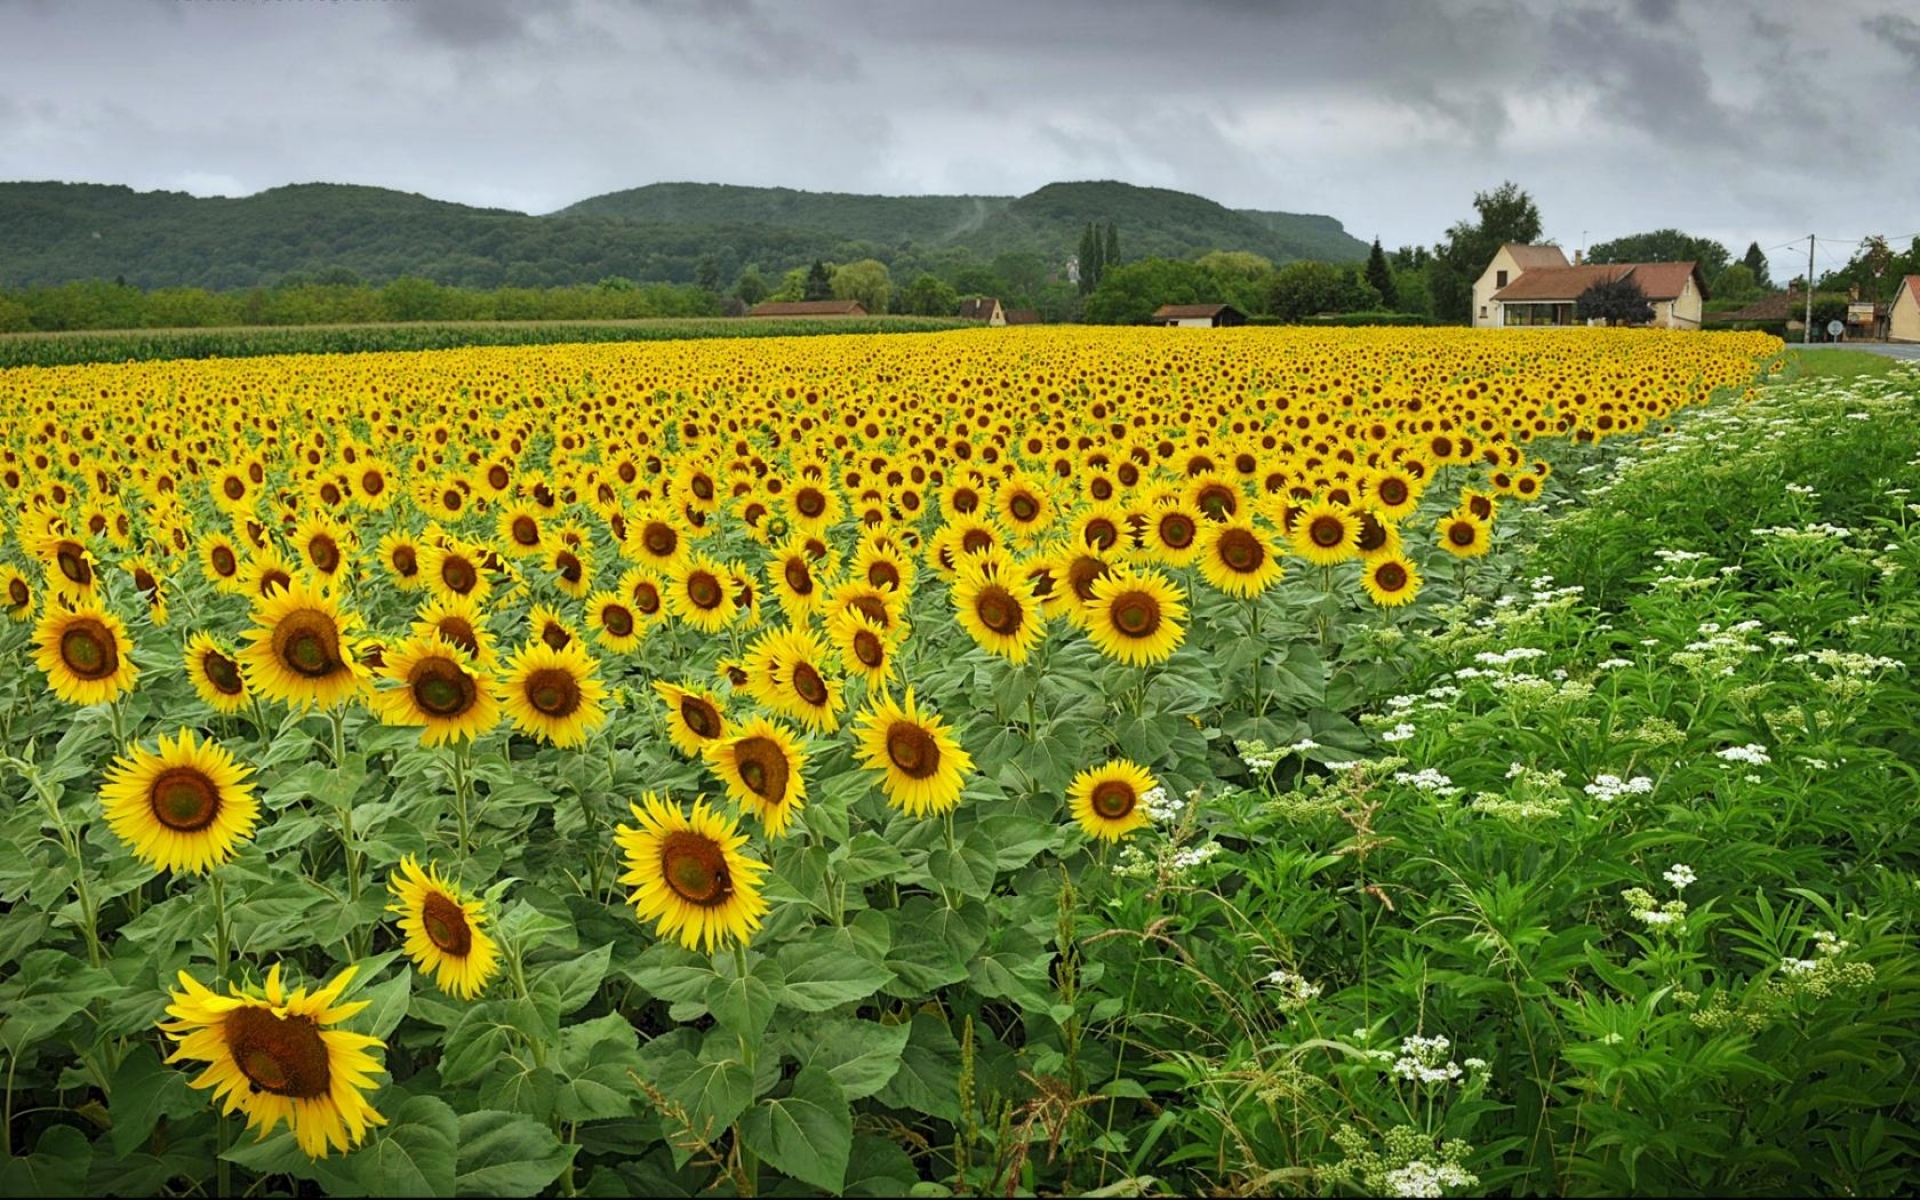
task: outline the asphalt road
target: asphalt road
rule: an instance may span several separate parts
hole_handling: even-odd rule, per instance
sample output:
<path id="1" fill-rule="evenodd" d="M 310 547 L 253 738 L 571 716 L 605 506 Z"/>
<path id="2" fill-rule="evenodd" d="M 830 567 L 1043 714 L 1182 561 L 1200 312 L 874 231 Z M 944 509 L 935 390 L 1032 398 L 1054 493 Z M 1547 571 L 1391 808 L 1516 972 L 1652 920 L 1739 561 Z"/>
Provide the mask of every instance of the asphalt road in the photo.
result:
<path id="1" fill-rule="evenodd" d="M 1866 352 L 1908 361 L 1920 361 L 1920 343 L 1852 342 L 1803 344 L 1791 341 L 1786 348 L 1797 351 L 1846 350 Z"/>

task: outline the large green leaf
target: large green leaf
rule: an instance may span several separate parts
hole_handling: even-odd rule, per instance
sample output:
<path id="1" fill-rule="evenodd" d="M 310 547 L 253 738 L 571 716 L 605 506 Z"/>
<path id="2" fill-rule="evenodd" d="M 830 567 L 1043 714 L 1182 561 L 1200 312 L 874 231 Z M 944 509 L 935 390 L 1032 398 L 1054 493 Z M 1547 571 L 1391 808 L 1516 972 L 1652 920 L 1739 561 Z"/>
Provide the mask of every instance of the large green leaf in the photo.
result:
<path id="1" fill-rule="evenodd" d="M 753 965 L 748 975 L 740 976 L 731 960 L 722 960 L 721 972 L 712 976 L 703 1001 L 717 1022 L 730 1031 L 756 1041 L 764 1034 L 774 1012 L 779 988 L 783 986 L 783 972 L 775 961 L 763 958 Z"/>
<path id="2" fill-rule="evenodd" d="M 814 1026 L 812 1038 L 801 1047 L 799 1053 L 803 1066 L 818 1066 L 828 1071 L 850 1101 L 872 1095 L 886 1085 L 900 1069 L 902 1053 L 911 1034 L 908 1024 L 887 1025 L 851 1017 L 833 1019 Z"/>
<path id="3" fill-rule="evenodd" d="M 946 1023 L 931 1014 L 917 1013 L 913 1018 L 910 1035 L 902 1055 L 900 1069 L 875 1096 L 880 1102 L 896 1108 L 904 1108 L 950 1121 L 958 1120 L 960 1047 Z"/>
<path id="4" fill-rule="evenodd" d="M 817 942 L 793 942 L 781 948 L 778 960 L 784 971 L 784 984 L 779 994 L 780 1005 L 806 1012 L 825 1011 L 846 1003 L 863 1000 L 894 979 L 891 971 L 863 957 L 848 946 L 821 945 Z"/>
<path id="5" fill-rule="evenodd" d="M 667 1097 L 683 1109 L 695 1131 L 710 1138 L 728 1126 L 753 1102 L 754 1074 L 742 1062 L 732 1059 L 704 1060 L 684 1051 L 676 1051 L 655 1069 L 654 1084 Z"/>
<path id="6" fill-rule="evenodd" d="M 418 1096 L 409 1099 L 388 1118 L 390 1123 L 353 1157 L 356 1177 L 369 1194 L 387 1196 L 443 1196 L 454 1194 L 460 1123 L 452 1108 L 436 1097 Z"/>
<path id="7" fill-rule="evenodd" d="M 93 1157 L 93 1148 L 81 1131 L 73 1126 L 61 1124 L 48 1127 L 40 1136 L 33 1153 L 0 1162 L 0 1195 L 13 1197 L 82 1195 Z"/>
<path id="8" fill-rule="evenodd" d="M 130 1046 L 114 1075 L 109 1097 L 114 1153 L 120 1158 L 142 1149 L 161 1116 L 177 1120 L 197 1113 L 206 1106 L 206 1098 L 188 1086 L 189 1073 L 164 1065 L 151 1045 L 141 1042 Z"/>
<path id="9" fill-rule="evenodd" d="M 785 1097 L 769 1099 L 753 1107 L 740 1120 L 742 1142 L 769 1165 L 794 1178 L 831 1193 L 842 1191 L 852 1144 L 852 1114 L 843 1091 L 824 1069 L 808 1066 L 795 1077 L 791 1092 Z"/>
<path id="10" fill-rule="evenodd" d="M 560 1176 L 579 1148 L 561 1143 L 547 1125 L 522 1114 L 485 1110 L 461 1115 L 458 1119 L 459 1140 L 456 1163 L 455 1192 L 462 1196 L 528 1196 L 537 1193 Z"/>
<path id="11" fill-rule="evenodd" d="M 542 973 L 542 978 L 553 985 L 558 995 L 558 1013 L 563 1016 L 579 1009 L 592 999 L 607 971 L 613 947 L 608 943 L 569 960 L 547 967 Z"/>

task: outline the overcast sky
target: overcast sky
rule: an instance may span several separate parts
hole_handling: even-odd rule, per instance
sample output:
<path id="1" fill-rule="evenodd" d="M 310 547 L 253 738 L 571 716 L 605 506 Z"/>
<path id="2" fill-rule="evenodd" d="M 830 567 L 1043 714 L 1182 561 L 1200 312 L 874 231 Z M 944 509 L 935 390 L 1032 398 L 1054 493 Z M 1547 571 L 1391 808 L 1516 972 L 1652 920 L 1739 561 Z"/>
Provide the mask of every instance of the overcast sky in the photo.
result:
<path id="1" fill-rule="evenodd" d="M 1195 192 L 1235 207 L 1332 214 L 1360 239 L 1430 244 L 1470 211 L 1473 194 L 1512 178 L 1537 199 L 1549 236 L 1569 248 L 1665 226 L 1767 250 L 1811 231 L 1829 239 L 1836 266 L 1861 235 L 1920 233 L 1920 6 L 1903 2 L 1698 0 L 1311 0 L 1307 2 L 1066 0 L 0 0 L 0 179 L 61 179 L 237 196 L 292 182 L 353 182 L 541 214 L 595 194 L 661 181 L 688 180 L 861 192 L 1019 194 L 1054 180 L 1110 178 Z M 1777 279 L 1805 268 L 1782 249 L 1771 255 Z"/>

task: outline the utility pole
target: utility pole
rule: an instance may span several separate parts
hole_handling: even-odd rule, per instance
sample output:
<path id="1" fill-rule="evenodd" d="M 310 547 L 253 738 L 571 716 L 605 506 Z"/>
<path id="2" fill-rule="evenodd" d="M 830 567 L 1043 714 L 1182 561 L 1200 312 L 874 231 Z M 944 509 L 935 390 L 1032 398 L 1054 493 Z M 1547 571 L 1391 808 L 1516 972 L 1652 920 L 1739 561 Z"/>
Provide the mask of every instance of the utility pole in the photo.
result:
<path id="1" fill-rule="evenodd" d="M 1811 342 L 1814 281 L 1814 257 L 1815 235 L 1809 234 L 1809 264 L 1806 281 L 1807 292 L 1803 333 L 1803 345 Z"/>

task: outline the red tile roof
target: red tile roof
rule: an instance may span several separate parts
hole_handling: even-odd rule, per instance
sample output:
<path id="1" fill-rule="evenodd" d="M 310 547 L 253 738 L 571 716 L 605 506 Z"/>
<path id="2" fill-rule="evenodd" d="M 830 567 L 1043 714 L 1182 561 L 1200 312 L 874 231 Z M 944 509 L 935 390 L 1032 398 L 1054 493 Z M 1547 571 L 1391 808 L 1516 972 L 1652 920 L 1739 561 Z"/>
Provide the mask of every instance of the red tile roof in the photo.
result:
<path id="1" fill-rule="evenodd" d="M 1153 315 L 1154 320 L 1212 318 L 1233 306 L 1223 304 L 1212 304 L 1163 305 Z"/>
<path id="2" fill-rule="evenodd" d="M 794 302 L 764 302 L 751 309 L 748 315 L 755 317 L 809 316 L 867 316 L 867 311 L 858 300 L 822 300 Z"/>
<path id="3" fill-rule="evenodd" d="M 1692 277 L 1704 300 L 1707 295 L 1704 282 L 1699 280 L 1696 263 L 1691 262 L 1670 263 L 1616 264 L 1529 268 L 1505 288 L 1496 292 L 1491 299 L 1503 302 L 1536 302 L 1575 301 L 1588 287 L 1629 276 L 1637 283 L 1650 301 L 1674 300 L 1680 296 L 1688 279 Z"/>
<path id="4" fill-rule="evenodd" d="M 1562 249 L 1555 246 L 1508 243 L 1502 247 L 1523 271 L 1544 268 L 1565 267 L 1569 264 Z"/>

